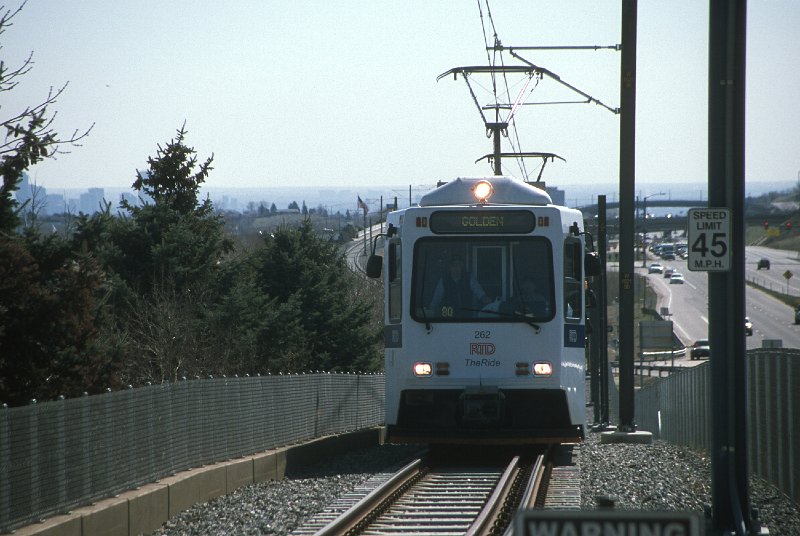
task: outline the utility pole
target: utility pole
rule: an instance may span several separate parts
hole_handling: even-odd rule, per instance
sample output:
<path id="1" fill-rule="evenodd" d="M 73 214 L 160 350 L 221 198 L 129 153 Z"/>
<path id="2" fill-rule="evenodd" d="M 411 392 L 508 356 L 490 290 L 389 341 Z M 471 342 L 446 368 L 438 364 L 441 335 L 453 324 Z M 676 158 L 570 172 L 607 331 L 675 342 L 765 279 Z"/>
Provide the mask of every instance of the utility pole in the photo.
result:
<path id="1" fill-rule="evenodd" d="M 493 155 L 494 175 L 498 176 L 502 175 L 501 154 L 502 156 L 501 143 L 501 133 L 507 130 L 508 126 L 508 122 L 496 122 L 492 123 L 486 123 L 487 131 L 491 131 L 493 140 Z"/>
<path id="2" fill-rule="evenodd" d="M 598 332 L 596 339 L 599 347 L 598 364 L 598 374 L 600 386 L 599 394 L 599 401 L 600 411 L 595 411 L 596 423 L 605 426 L 609 424 L 608 399 L 608 293 L 606 287 L 606 281 L 607 273 L 606 268 L 608 245 L 606 230 L 606 195 L 597 195 L 597 249 L 600 254 L 600 273 L 597 286 L 597 297 L 598 321 L 595 328 Z"/>
<path id="3" fill-rule="evenodd" d="M 634 285 L 635 185 L 635 108 L 636 78 L 637 0 L 622 0 L 622 19 L 620 144 L 619 261 L 619 292 L 618 353 L 620 366 L 619 383 L 619 424 L 616 432 L 605 432 L 601 437 L 601 443 L 652 443 L 652 433 L 637 431 L 634 416 L 634 309 L 635 302 Z"/>
<path id="4" fill-rule="evenodd" d="M 712 481 L 712 522 L 714 534 L 755 534 L 760 528 L 753 518 L 750 506 L 747 422 L 748 402 L 745 336 L 742 327 L 745 316 L 744 254 L 744 201 L 745 145 L 745 114 L 746 0 L 710 0 L 708 103 L 708 173 L 709 207 L 727 208 L 735 217 L 731 220 L 730 269 L 726 271 L 714 271 L 708 273 L 709 301 L 710 379 L 712 419 L 711 449 Z"/>
<path id="5" fill-rule="evenodd" d="M 620 375 L 619 382 L 619 432 L 634 432 L 636 428 L 634 421 L 634 293 L 633 285 L 634 259 L 635 135 L 636 60 L 637 16 L 637 0 L 622 0 L 621 51 L 620 144 L 619 220 L 620 224 L 619 261 L 619 348 Z"/>

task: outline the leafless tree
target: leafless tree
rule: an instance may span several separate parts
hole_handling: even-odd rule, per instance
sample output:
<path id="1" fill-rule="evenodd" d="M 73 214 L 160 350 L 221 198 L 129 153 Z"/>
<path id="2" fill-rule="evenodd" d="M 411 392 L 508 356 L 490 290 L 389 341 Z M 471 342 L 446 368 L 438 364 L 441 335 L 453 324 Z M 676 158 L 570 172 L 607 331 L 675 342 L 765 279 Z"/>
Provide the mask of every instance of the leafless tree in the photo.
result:
<path id="1" fill-rule="evenodd" d="M 60 136 L 53 127 L 57 112 L 50 114 L 48 110 L 64 92 L 68 86 L 68 82 L 57 89 L 51 87 L 43 101 L 20 110 L 8 112 L 0 107 L 0 112 L 6 117 L 0 118 L 4 134 L 0 141 L 0 175 L 2 179 L 0 186 L 0 232 L 7 232 L 16 226 L 19 212 L 24 207 L 17 207 L 12 195 L 17 188 L 23 172 L 36 163 L 46 158 L 55 158 L 57 154 L 68 153 L 70 147 L 80 146 L 79 142 L 90 134 L 94 124 L 85 130 L 75 129 L 70 136 Z M 0 58 L 0 94 L 14 90 L 24 76 L 30 72 L 34 65 L 32 51 L 21 64 L 15 67 L 10 67 Z M 15 9 L 6 9 L 5 5 L 0 5 L 0 50 L 2 50 L 2 37 L 26 5 L 27 0 Z"/>

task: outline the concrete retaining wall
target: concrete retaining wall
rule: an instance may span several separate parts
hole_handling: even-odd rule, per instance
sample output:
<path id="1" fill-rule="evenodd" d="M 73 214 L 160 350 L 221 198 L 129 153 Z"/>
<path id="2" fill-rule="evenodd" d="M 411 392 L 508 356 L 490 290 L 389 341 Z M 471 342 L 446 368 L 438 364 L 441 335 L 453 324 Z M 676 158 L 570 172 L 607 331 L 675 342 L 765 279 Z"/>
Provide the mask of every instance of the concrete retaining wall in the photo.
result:
<path id="1" fill-rule="evenodd" d="M 234 460 L 189 470 L 92 505 L 80 508 L 66 515 L 55 516 L 40 523 L 18 529 L 15 534 L 19 536 L 134 536 L 154 531 L 170 518 L 198 503 L 206 502 L 216 497 L 227 494 L 242 486 L 265 481 L 282 479 L 288 470 L 319 462 L 352 449 L 382 444 L 385 436 L 384 428 L 374 428 L 347 434 L 326 437 L 289 447 L 276 449 Z"/>

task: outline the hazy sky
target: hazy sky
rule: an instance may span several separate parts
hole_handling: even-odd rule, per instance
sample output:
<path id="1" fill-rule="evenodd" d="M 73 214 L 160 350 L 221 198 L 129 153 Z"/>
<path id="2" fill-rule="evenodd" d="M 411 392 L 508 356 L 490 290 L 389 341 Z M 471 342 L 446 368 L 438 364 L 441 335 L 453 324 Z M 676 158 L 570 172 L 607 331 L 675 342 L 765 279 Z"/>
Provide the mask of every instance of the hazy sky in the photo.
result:
<path id="1" fill-rule="evenodd" d="M 70 83 L 57 105 L 56 130 L 64 134 L 96 124 L 81 148 L 30 169 L 31 178 L 45 188 L 128 187 L 136 172 L 186 121 L 189 143 L 202 159 L 214 153 L 214 166 L 207 187 L 347 186 L 428 184 L 462 175 L 492 174 L 488 163 L 472 164 L 492 149 L 464 80 L 435 78 L 453 67 L 488 63 L 477 0 L 274 0 L 188 1 L 31 0 L 0 40 L 0 59 L 13 68 L 33 50 L 35 68 L 13 92 L 0 94 L 0 113 L 4 118 L 44 99 L 50 87 Z M 708 4 L 701 0 L 638 0 L 637 190 L 673 183 L 706 180 Z M 796 181 L 800 170 L 800 5 L 794 0 L 752 0 L 748 2 L 747 113 L 747 181 Z M 522 150 L 556 152 L 568 161 L 548 164 L 544 177 L 550 185 L 565 186 L 618 181 L 619 117 L 594 104 L 521 107 L 516 116 Z M 489 4 L 498 36 L 504 45 L 612 45 L 620 42 L 620 0 L 491 0 Z M 523 52 L 525 57 L 614 108 L 619 106 L 619 52 L 603 50 L 575 52 Z M 580 99 L 545 77 L 528 96 L 527 102 Z M 491 80 L 486 76 L 473 77 L 480 104 L 491 103 Z M 508 79 L 512 98 L 521 90 L 521 78 Z M 484 0 L 480 0 L 490 42 L 493 35 Z M 518 165 L 506 160 L 505 171 L 520 176 Z M 5 9 L 18 7 L 19 0 L 9 0 Z M 506 55 L 505 64 L 520 64 Z"/>

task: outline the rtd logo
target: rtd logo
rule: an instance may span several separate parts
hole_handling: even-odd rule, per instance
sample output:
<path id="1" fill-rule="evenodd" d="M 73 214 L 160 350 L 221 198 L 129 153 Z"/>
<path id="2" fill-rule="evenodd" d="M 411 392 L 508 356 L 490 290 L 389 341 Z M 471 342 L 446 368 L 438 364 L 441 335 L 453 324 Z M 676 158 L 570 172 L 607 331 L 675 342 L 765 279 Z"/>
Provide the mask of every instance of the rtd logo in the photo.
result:
<path id="1" fill-rule="evenodd" d="M 496 349 L 495 345 L 492 343 L 470 343 L 470 355 L 492 355 L 495 353 Z"/>

